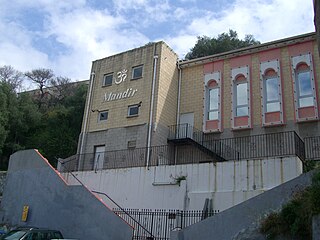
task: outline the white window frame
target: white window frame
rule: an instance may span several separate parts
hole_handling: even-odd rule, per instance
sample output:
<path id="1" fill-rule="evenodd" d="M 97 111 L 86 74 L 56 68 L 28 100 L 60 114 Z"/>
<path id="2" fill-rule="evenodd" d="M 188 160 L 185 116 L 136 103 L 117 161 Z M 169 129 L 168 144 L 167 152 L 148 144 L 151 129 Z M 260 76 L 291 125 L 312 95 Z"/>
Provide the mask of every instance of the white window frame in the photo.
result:
<path id="1" fill-rule="evenodd" d="M 128 106 L 128 110 L 127 117 L 134 117 L 139 116 L 140 104 L 134 104 L 136 105 L 132 105 Z M 134 108 L 137 108 L 137 113 L 135 114 L 130 114 L 130 110 Z"/>
<path id="2" fill-rule="evenodd" d="M 98 115 L 98 121 L 101 122 L 107 121 L 109 117 L 109 110 L 104 110 L 106 111 L 100 111 Z M 102 114 L 107 114 L 105 119 L 101 119 Z"/>
<path id="3" fill-rule="evenodd" d="M 213 87 L 208 87 L 207 94 L 208 92 L 208 96 L 207 113 L 207 119 L 208 121 L 213 120 L 219 120 L 219 114 L 220 116 L 219 110 L 219 106 L 220 102 L 218 101 L 217 107 L 212 109 L 210 109 L 210 103 L 211 101 L 210 96 L 210 92 L 214 90 L 217 90 L 217 97 L 219 100 L 220 94 L 220 88 L 217 86 Z M 216 112 L 217 114 L 217 118 L 213 119 L 208 119 L 210 118 L 210 114 L 211 112 L 214 113 Z"/>
<path id="4" fill-rule="evenodd" d="M 232 107 L 232 117 L 231 119 L 232 123 L 232 127 L 233 129 L 237 129 L 250 128 L 251 124 L 251 94 L 250 73 L 250 69 L 248 65 L 240 67 L 231 69 L 231 74 L 232 90 L 231 88 L 232 95 L 231 99 Z M 243 105 L 237 105 L 237 86 L 243 83 L 247 83 L 247 104 Z M 248 125 L 235 127 L 235 118 L 240 117 L 244 117 L 247 116 L 248 118 Z M 237 115 L 237 108 L 239 108 L 240 107 L 247 107 L 248 115 L 238 116 Z M 245 80 L 239 81 L 237 81 L 237 79 L 240 75 L 244 76 Z"/>
<path id="5" fill-rule="evenodd" d="M 262 115 L 263 125 L 268 125 L 272 123 L 267 124 L 265 120 L 266 120 L 265 115 L 266 113 L 277 112 L 279 111 L 272 111 L 268 112 L 267 109 L 267 104 L 270 103 L 279 102 L 280 110 L 279 108 L 280 116 L 280 121 L 271 124 L 281 124 L 284 122 L 283 118 L 283 114 L 282 83 L 281 78 L 280 63 L 278 59 L 274 59 L 276 60 L 270 60 L 265 62 L 261 62 L 260 65 L 260 82 L 262 98 L 261 99 L 262 112 L 261 115 Z M 277 100 L 268 101 L 267 97 L 268 97 L 267 93 L 266 82 L 267 80 L 271 78 L 272 77 L 266 76 L 265 77 L 265 73 L 270 70 L 273 70 L 276 74 L 276 75 L 278 82 L 278 93 L 279 99 Z"/>
<path id="6" fill-rule="evenodd" d="M 313 61 L 311 53 L 310 52 L 306 54 L 302 54 L 298 56 L 292 56 L 291 59 L 292 76 L 294 88 L 295 109 L 296 113 L 296 119 L 298 122 L 301 121 L 311 120 L 318 119 L 318 110 L 316 93 L 315 82 L 314 72 L 313 65 Z M 306 64 L 309 68 L 311 85 L 312 91 L 312 95 L 304 96 L 301 98 L 309 97 L 313 97 L 313 106 L 315 110 L 315 116 L 313 117 L 303 118 L 299 118 L 299 114 L 298 110 L 301 108 L 306 108 L 304 107 L 300 107 L 299 104 L 299 100 L 301 99 L 300 94 L 298 76 L 299 71 L 298 66 L 301 64 Z M 305 107 L 309 107 L 311 106 L 307 106 Z"/>
<path id="7" fill-rule="evenodd" d="M 109 74 L 105 74 L 103 77 L 103 86 L 111 86 L 113 82 L 113 73 L 107 73 Z M 111 83 L 106 84 L 106 78 L 109 77 L 111 76 Z"/>
<path id="8" fill-rule="evenodd" d="M 218 71 L 217 72 L 213 72 L 205 74 L 204 79 L 204 93 L 205 91 L 204 104 L 203 123 L 203 130 L 204 132 L 221 131 L 221 73 L 222 72 Z M 210 108 L 209 110 L 210 104 L 210 97 L 209 93 L 210 89 L 218 89 L 218 100 L 219 100 L 217 109 L 214 110 L 218 112 L 218 119 L 210 120 L 209 120 L 209 116 Z M 218 120 L 218 129 L 210 130 L 211 129 L 206 129 L 206 122 L 208 121 L 215 121 L 213 120 Z M 211 81 L 215 81 L 217 85 L 214 87 L 210 87 L 208 86 Z"/>
<path id="9" fill-rule="evenodd" d="M 311 78 L 311 73 L 310 69 L 304 70 L 299 70 L 299 68 L 296 72 L 296 76 L 297 92 L 297 104 L 299 108 L 307 107 L 312 106 L 314 106 L 314 102 L 313 100 L 312 105 L 306 106 L 301 106 L 300 104 L 300 100 L 307 98 L 313 98 L 314 100 L 314 96 Z M 309 73 L 310 81 L 311 93 L 309 94 L 301 95 L 301 89 L 299 77 L 299 73 L 300 74 L 302 73 Z"/>
<path id="10" fill-rule="evenodd" d="M 238 117 L 248 116 L 249 114 L 249 109 L 248 92 L 248 84 L 247 80 L 244 80 L 240 81 L 236 81 L 235 86 L 235 107 L 234 112 L 235 110 L 235 116 Z M 246 84 L 246 89 L 245 89 L 247 97 L 247 99 L 246 104 L 239 104 L 238 101 L 238 94 L 239 96 L 238 87 L 239 85 L 243 85 L 241 84 Z M 247 114 L 245 115 L 238 115 L 238 109 L 241 108 L 246 108 L 247 110 Z"/>
<path id="11" fill-rule="evenodd" d="M 143 65 L 138 65 L 140 66 L 136 66 L 132 68 L 132 75 L 131 79 L 133 80 L 137 79 L 142 78 L 143 74 Z M 141 75 L 136 77 L 133 75 L 135 75 L 135 71 L 139 69 L 141 68 Z"/>

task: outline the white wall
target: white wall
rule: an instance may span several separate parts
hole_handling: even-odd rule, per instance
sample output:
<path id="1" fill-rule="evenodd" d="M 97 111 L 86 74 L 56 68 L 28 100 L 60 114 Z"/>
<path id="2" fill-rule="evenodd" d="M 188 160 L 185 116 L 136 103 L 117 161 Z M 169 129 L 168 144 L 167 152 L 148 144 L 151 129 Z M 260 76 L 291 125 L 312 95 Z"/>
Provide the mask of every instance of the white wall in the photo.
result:
<path id="1" fill-rule="evenodd" d="M 285 158 L 272 158 L 260 160 L 236 161 L 232 161 L 217 163 L 192 164 L 171 166 L 162 166 L 152 167 L 148 170 L 145 168 L 130 168 L 80 172 L 74 172 L 78 179 L 86 185 L 89 189 L 100 191 L 106 193 L 119 204 L 122 208 L 147 209 L 169 209 L 192 210 L 202 210 L 206 198 L 213 199 L 213 209 L 221 211 L 259 194 L 280 184 L 299 176 L 302 172 L 302 163 L 297 157 L 287 157 Z M 77 184 L 76 180 L 69 174 L 64 173 L 64 176 L 70 184 Z M 186 176 L 186 180 L 181 181 L 179 186 L 174 179 L 180 176 Z M 105 197 L 101 196 L 104 201 L 109 202 Z M 110 203 L 110 208 L 115 206 Z"/>

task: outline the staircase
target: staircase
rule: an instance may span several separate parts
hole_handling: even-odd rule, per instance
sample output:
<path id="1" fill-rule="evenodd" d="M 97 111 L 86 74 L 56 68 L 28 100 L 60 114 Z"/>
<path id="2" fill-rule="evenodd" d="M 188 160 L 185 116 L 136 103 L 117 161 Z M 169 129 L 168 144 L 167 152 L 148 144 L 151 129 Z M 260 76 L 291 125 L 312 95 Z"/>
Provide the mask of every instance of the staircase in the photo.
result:
<path id="1" fill-rule="evenodd" d="M 180 124 L 178 125 L 174 125 L 169 127 L 168 143 L 172 143 L 176 145 L 182 145 L 189 144 L 193 145 L 206 154 L 213 158 L 215 162 L 221 162 L 226 160 L 223 156 L 224 149 L 226 148 L 219 140 L 207 141 L 205 140 L 205 136 L 203 132 L 195 128 L 189 124 Z M 236 151 L 234 151 L 237 155 Z"/>

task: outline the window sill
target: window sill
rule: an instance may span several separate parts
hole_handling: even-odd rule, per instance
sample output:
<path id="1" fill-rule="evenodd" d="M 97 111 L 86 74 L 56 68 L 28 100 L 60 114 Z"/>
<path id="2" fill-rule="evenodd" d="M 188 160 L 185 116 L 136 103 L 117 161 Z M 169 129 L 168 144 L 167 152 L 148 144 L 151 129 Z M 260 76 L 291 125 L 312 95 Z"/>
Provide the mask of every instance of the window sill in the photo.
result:
<path id="1" fill-rule="evenodd" d="M 132 81 L 137 80 L 142 78 L 142 75 L 141 77 L 133 78 L 129 79 Z"/>
<path id="2" fill-rule="evenodd" d="M 253 128 L 249 126 L 248 126 L 240 126 L 236 127 L 234 127 L 230 130 L 234 131 L 247 130 L 249 130 Z"/>
<path id="3" fill-rule="evenodd" d="M 302 118 L 296 119 L 297 124 L 298 123 L 309 122 L 319 121 L 319 118 L 315 116 L 316 117 L 312 117 Z"/>
<path id="4" fill-rule="evenodd" d="M 222 133 L 222 130 L 220 129 L 207 129 L 203 131 L 205 134 L 216 133 Z"/>
<path id="5" fill-rule="evenodd" d="M 113 85 L 111 84 L 107 84 L 109 85 L 102 85 L 102 88 L 109 87 Z"/>
<path id="6" fill-rule="evenodd" d="M 278 122 L 264 123 L 263 122 L 262 127 L 267 127 L 265 128 L 271 127 L 282 126 L 287 125 L 282 121 Z"/>
<path id="7" fill-rule="evenodd" d="M 127 118 L 134 118 L 140 116 L 138 114 L 136 115 L 127 116 Z"/>

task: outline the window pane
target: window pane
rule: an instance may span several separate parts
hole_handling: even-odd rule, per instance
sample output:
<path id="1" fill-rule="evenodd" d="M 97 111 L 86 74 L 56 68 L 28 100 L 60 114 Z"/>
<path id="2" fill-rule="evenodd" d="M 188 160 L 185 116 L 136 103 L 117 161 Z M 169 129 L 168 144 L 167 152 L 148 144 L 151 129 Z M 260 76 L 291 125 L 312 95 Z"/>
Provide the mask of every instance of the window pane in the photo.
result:
<path id="1" fill-rule="evenodd" d="M 237 107 L 236 112 L 236 116 L 248 116 L 248 107 Z"/>
<path id="2" fill-rule="evenodd" d="M 138 78 L 142 77 L 142 68 L 143 70 L 142 66 L 137 67 L 133 68 L 133 73 L 132 78 L 135 79 L 133 78 Z"/>
<path id="3" fill-rule="evenodd" d="M 113 75 L 111 74 L 109 75 L 105 75 L 104 78 L 104 86 L 112 85 L 112 83 Z"/>
<path id="4" fill-rule="evenodd" d="M 278 102 L 274 102 L 272 103 L 267 103 L 267 112 L 273 112 L 280 111 L 280 103 Z"/>
<path id="5" fill-rule="evenodd" d="M 219 117 L 218 111 L 212 111 L 210 112 L 209 112 L 208 116 L 208 120 L 217 120 Z"/>
<path id="6" fill-rule="evenodd" d="M 298 77 L 299 91 L 299 96 L 313 95 L 312 91 L 310 75 L 310 72 L 308 71 L 306 72 L 302 72 L 298 73 Z"/>
<path id="7" fill-rule="evenodd" d="M 219 91 L 219 88 L 215 88 L 213 89 L 209 89 L 209 110 L 217 110 L 218 108 L 219 99 L 218 95 Z"/>
<path id="8" fill-rule="evenodd" d="M 248 98 L 247 87 L 247 83 L 239 83 L 241 84 L 237 84 L 236 91 L 237 102 L 237 106 L 242 105 L 247 105 L 248 103 Z"/>
<path id="9" fill-rule="evenodd" d="M 129 116 L 133 116 L 138 115 L 139 109 L 139 107 L 137 106 L 130 106 L 129 109 L 128 114 Z"/>
<path id="10" fill-rule="evenodd" d="M 299 101 L 299 107 L 304 107 L 313 106 L 314 104 L 313 97 L 308 97 L 304 98 L 300 98 Z"/>
<path id="11" fill-rule="evenodd" d="M 108 118 L 108 112 L 100 112 L 100 116 L 99 119 L 100 121 L 105 120 L 109 119 Z"/>
<path id="12" fill-rule="evenodd" d="M 266 79 L 266 89 L 267 101 L 272 101 L 279 100 L 279 87 L 278 78 L 276 77 L 272 78 L 270 78 Z"/>

